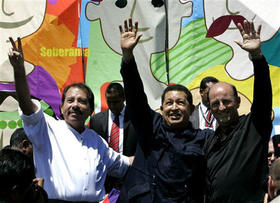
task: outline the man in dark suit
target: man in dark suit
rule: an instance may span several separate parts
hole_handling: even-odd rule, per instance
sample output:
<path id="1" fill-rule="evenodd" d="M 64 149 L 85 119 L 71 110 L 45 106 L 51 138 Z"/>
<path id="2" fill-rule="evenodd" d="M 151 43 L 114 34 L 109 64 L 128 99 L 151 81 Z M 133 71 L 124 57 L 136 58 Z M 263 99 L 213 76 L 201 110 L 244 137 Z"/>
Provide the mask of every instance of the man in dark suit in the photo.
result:
<path id="1" fill-rule="evenodd" d="M 217 128 L 217 124 L 216 120 L 212 114 L 209 107 L 209 103 L 208 94 L 210 87 L 211 87 L 216 83 L 220 81 L 214 77 L 209 76 L 202 79 L 200 84 L 200 88 L 201 102 L 197 105 L 196 106 L 194 111 L 190 117 L 190 119 L 189 119 L 192 124 L 194 129 L 202 129 L 209 128 L 214 130 Z"/>
<path id="2" fill-rule="evenodd" d="M 124 91 L 122 85 L 118 83 L 110 83 L 105 92 L 106 101 L 108 105 L 109 109 L 96 114 L 90 120 L 90 128 L 97 132 L 100 136 L 108 142 L 110 147 L 124 155 L 129 156 L 134 156 L 136 150 L 137 142 L 137 138 L 135 130 L 132 124 L 129 119 L 127 110 L 125 107 L 125 100 Z M 107 192 L 110 192 L 113 187 L 119 189 L 120 183 L 122 181 L 119 181 L 114 178 L 110 177 L 111 178 L 107 178 L 105 186 Z M 116 117 L 118 117 L 118 138 L 112 138 L 112 131 L 115 131 L 115 128 L 113 127 Z"/>

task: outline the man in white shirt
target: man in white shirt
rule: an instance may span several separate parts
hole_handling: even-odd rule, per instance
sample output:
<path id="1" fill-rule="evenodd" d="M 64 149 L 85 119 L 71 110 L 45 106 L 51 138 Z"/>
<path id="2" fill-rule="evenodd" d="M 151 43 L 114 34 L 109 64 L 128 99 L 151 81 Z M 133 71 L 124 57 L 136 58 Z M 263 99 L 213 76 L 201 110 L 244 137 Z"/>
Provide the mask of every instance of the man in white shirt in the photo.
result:
<path id="1" fill-rule="evenodd" d="M 201 101 L 195 108 L 195 109 L 189 119 L 192 124 L 194 129 L 204 129 L 209 128 L 213 130 L 217 129 L 217 124 L 216 120 L 210 110 L 209 103 L 208 94 L 209 90 L 214 84 L 218 82 L 218 81 L 219 80 L 214 77 L 209 76 L 202 79 L 200 85 L 200 89 Z"/>
<path id="2" fill-rule="evenodd" d="M 39 102 L 31 100 L 29 89 L 26 79 L 24 65 L 24 60 L 20 38 L 18 38 L 18 48 L 14 43 L 13 39 L 9 38 L 13 46 L 9 53 L 9 58 L 14 70 L 14 74 L 19 105 L 21 109 L 20 112 L 24 125 L 25 132 L 30 140 L 33 144 L 35 166 L 37 170 L 35 175 L 44 179 L 44 189 L 48 192 L 49 199 L 80 202 L 98 202 L 103 200 L 105 194 L 104 185 L 105 179 L 107 172 L 113 175 L 123 177 L 129 165 L 129 158 L 121 155 L 110 149 L 105 141 L 99 137 L 97 133 L 85 127 L 85 121 L 94 109 L 94 96 L 90 89 L 82 83 L 76 83 L 66 87 L 63 92 L 62 99 L 62 103 L 60 107 L 64 120 L 57 120 L 43 113 Z"/>

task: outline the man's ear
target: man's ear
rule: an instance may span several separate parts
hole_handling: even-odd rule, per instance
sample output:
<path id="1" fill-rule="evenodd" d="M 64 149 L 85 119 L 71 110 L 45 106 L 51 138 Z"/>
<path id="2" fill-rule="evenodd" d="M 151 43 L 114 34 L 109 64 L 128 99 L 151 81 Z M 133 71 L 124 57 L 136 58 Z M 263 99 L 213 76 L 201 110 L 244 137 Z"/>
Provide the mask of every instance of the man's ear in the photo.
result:
<path id="1" fill-rule="evenodd" d="M 22 142 L 22 147 L 24 148 L 28 148 L 29 147 L 31 143 L 26 139 L 25 138 Z"/>
<path id="2" fill-rule="evenodd" d="M 239 96 L 236 98 L 237 108 L 241 107 L 240 106 L 241 100 Z"/>

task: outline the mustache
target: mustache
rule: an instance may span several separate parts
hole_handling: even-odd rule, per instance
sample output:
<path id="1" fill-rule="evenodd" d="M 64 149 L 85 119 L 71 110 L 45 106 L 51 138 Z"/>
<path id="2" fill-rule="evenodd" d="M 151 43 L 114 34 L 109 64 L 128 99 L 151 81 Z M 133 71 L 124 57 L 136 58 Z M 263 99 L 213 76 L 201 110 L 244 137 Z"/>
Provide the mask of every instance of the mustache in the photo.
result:
<path id="1" fill-rule="evenodd" d="M 81 115 L 83 113 L 79 110 L 81 109 L 76 109 L 69 112 L 70 113 L 75 113 Z"/>
<path id="2" fill-rule="evenodd" d="M 224 33 L 228 28 L 232 20 L 237 27 L 238 22 L 239 23 L 243 26 L 244 20 L 246 20 L 246 18 L 240 15 L 225 15 L 227 16 L 222 16 L 218 18 L 215 20 L 214 21 L 209 28 L 206 37 L 208 38 L 218 36 Z"/>

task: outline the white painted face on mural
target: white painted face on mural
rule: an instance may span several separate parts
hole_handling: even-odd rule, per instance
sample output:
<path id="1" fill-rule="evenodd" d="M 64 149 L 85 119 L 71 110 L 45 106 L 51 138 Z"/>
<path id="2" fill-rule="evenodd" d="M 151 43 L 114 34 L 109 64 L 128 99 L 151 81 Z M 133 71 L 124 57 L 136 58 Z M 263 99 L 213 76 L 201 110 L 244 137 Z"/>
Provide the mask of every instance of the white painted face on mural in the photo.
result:
<path id="1" fill-rule="evenodd" d="M 209 37 L 213 37 L 219 41 L 229 45 L 233 50 L 233 59 L 226 65 L 226 70 L 231 77 L 238 80 L 243 80 L 249 77 L 253 74 L 253 68 L 246 52 L 242 51 L 238 45 L 233 40 L 241 40 L 241 36 L 239 31 L 236 27 L 237 23 L 243 23 L 245 19 L 249 21 L 253 21 L 255 25 L 255 30 L 260 24 L 262 25 L 261 36 L 261 40 L 264 41 L 270 40 L 278 31 L 280 24 L 280 13 L 279 11 L 280 7 L 279 0 L 272 0 L 268 1 L 262 0 L 204 0 L 204 6 L 205 20 L 208 31 L 207 36 Z M 245 70 L 244 67 L 248 67 Z"/>
<path id="2" fill-rule="evenodd" d="M 165 8 L 164 4 L 158 7 L 153 6 L 153 2 L 164 2 L 160 0 L 116 0 L 103 0 L 98 6 L 92 2 L 89 2 L 86 7 L 86 18 L 91 21 L 100 19 L 102 28 L 103 36 L 107 44 L 116 52 L 121 53 L 119 40 L 120 36 L 118 25 L 122 25 L 125 19 L 132 17 L 133 21 L 139 21 L 139 27 L 138 32 L 143 34 L 143 35 L 139 43 L 144 46 L 145 52 L 151 53 L 164 51 L 165 47 Z M 192 1 L 186 0 L 168 0 L 170 1 L 165 1 L 168 9 L 169 31 L 169 48 L 173 48 L 179 39 L 181 27 L 181 17 L 192 16 L 192 8 L 193 4 Z M 103 12 L 106 10 L 112 12 Z"/>
<path id="3" fill-rule="evenodd" d="M 8 40 L 11 36 L 15 41 L 18 36 L 22 38 L 26 36 L 30 35 L 35 32 L 39 29 L 44 19 L 46 8 L 47 0 L 1 0 L 0 21 L 0 43 L 1 48 L 0 57 L 0 82 L 13 82 L 13 72 L 12 68 L 8 59 L 8 51 L 11 46 L 10 42 Z M 26 69 L 27 75 L 34 68 L 26 64 Z"/>

